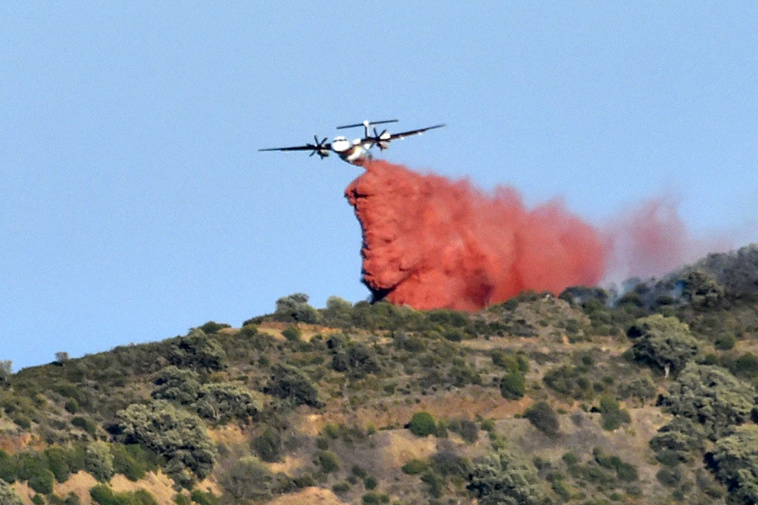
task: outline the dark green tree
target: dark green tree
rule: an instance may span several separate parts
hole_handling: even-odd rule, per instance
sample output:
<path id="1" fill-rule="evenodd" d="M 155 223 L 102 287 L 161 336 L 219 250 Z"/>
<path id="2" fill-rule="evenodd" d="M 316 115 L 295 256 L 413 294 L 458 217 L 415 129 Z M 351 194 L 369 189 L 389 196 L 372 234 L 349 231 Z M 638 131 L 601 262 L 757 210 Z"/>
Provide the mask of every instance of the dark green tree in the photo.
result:
<path id="1" fill-rule="evenodd" d="M 746 505 L 758 503 L 758 425 L 745 425 L 735 428 L 731 435 L 719 439 L 707 459 L 717 478 L 726 485 L 730 495 L 729 503 Z"/>
<path id="2" fill-rule="evenodd" d="M 752 387 L 737 379 L 725 369 L 715 366 L 693 364 L 686 366 L 661 400 L 661 404 L 667 407 L 675 415 L 685 417 L 702 426 L 707 437 L 714 441 L 725 434 L 731 427 L 749 421 L 754 403 L 754 391 Z"/>
<path id="3" fill-rule="evenodd" d="M 709 274 L 699 269 L 695 269 L 687 273 L 683 281 L 683 289 L 682 296 L 689 301 L 692 306 L 698 308 L 708 308 L 718 306 L 724 298 L 724 288 Z"/>
<path id="4" fill-rule="evenodd" d="M 300 322 L 314 324 L 319 322 L 320 316 L 317 310 L 308 304 L 309 298 L 307 294 L 301 293 L 296 293 L 281 298 L 276 301 L 276 309 L 273 315 L 275 320 L 285 322 Z"/>
<path id="5" fill-rule="evenodd" d="M 669 459 L 678 462 L 688 462 L 694 460 L 694 453 L 701 451 L 704 447 L 704 431 L 702 426 L 683 416 L 677 416 L 669 423 L 660 428 L 656 434 L 652 438 L 649 443 L 651 448 L 656 452 L 659 460 Z"/>
<path id="6" fill-rule="evenodd" d="M 334 327 L 338 327 L 343 328 L 351 325 L 352 307 L 352 303 L 337 296 L 332 296 L 327 299 L 326 308 L 323 313 L 324 324 Z"/>
<path id="7" fill-rule="evenodd" d="M 152 398 L 159 399 L 174 400 L 185 405 L 193 403 L 196 399 L 200 386 L 199 377 L 197 373 L 191 370 L 178 368 L 177 366 L 172 365 L 164 368 L 159 372 L 155 381 L 156 387 L 152 392 Z"/>
<path id="8" fill-rule="evenodd" d="M 209 371 L 219 370 L 223 369 L 226 354 L 219 342 L 213 337 L 206 335 L 202 330 L 195 328 L 185 337 L 175 339 L 168 355 L 168 361 L 177 366 L 195 368 L 200 370 Z"/>
<path id="9" fill-rule="evenodd" d="M 627 333 L 633 341 L 632 350 L 634 358 L 664 372 L 667 377 L 670 372 L 678 372 L 699 353 L 699 342 L 691 335 L 688 325 L 673 317 L 665 317 L 659 314 L 655 314 L 637 320 Z"/>
<path id="10" fill-rule="evenodd" d="M 298 405 L 303 404 L 318 407 L 323 406 L 323 402 L 319 399 L 319 394 L 317 388 L 313 385 L 311 380 L 304 372 L 297 368 L 289 365 L 277 365 L 265 386 L 263 392 L 267 394 L 292 401 Z"/>
<path id="11" fill-rule="evenodd" d="M 228 383 L 214 383 L 201 386 L 198 391 L 198 396 L 196 404 L 198 413 L 201 417 L 218 422 L 227 422 L 233 418 L 244 420 L 254 417 L 261 411 L 262 405 L 259 399 L 255 398 L 250 391 L 239 385 Z"/>
<path id="12" fill-rule="evenodd" d="M 467 487 L 478 500 L 480 505 L 542 505 L 548 503 L 546 496 L 540 487 L 536 469 L 530 464 L 511 453 L 502 451 L 493 455 L 486 460 L 474 466 L 468 477 L 469 482 Z"/>
<path id="13" fill-rule="evenodd" d="M 186 469 L 200 479 L 207 477 L 213 469 L 217 455 L 217 451 L 202 422 L 197 416 L 176 408 L 165 400 L 155 400 L 146 405 L 134 404 L 117 413 L 119 424 L 126 441 L 140 443 L 167 459 L 169 470 L 177 474 Z"/>

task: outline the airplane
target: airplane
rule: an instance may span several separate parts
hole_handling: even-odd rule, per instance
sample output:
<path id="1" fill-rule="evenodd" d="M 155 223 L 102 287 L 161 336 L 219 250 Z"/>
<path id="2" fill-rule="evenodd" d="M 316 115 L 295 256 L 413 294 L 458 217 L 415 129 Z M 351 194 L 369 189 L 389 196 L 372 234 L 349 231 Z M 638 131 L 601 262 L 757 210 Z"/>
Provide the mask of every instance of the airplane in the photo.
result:
<path id="1" fill-rule="evenodd" d="M 369 150 L 375 146 L 382 150 L 387 149 L 391 141 L 420 134 L 430 130 L 446 126 L 445 124 L 441 124 L 394 134 L 389 133 L 386 129 L 379 133 L 375 125 L 399 122 L 398 119 L 378 121 L 365 121 L 361 123 L 340 126 L 336 129 L 346 129 L 364 126 L 364 137 L 350 141 L 344 136 L 336 136 L 330 144 L 326 136 L 320 141 L 318 136 L 314 134 L 314 143 L 308 143 L 301 146 L 259 149 L 259 151 L 311 151 L 310 156 L 318 154 L 321 159 L 328 157 L 330 152 L 334 152 L 343 160 L 354 165 L 361 166 L 366 162 L 371 160 L 372 156 Z"/>

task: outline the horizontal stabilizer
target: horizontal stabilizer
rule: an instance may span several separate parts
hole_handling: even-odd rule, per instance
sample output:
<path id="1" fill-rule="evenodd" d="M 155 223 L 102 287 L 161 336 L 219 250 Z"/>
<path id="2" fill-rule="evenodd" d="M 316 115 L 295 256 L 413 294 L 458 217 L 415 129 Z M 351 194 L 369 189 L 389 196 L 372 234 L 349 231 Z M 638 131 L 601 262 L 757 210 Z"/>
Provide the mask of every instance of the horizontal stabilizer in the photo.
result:
<path id="1" fill-rule="evenodd" d="M 368 121 L 361 123 L 347 125 L 339 126 L 338 125 L 337 129 L 342 129 L 358 127 L 377 125 L 381 124 L 394 123 L 400 121 L 396 119 L 391 120 L 373 121 Z"/>

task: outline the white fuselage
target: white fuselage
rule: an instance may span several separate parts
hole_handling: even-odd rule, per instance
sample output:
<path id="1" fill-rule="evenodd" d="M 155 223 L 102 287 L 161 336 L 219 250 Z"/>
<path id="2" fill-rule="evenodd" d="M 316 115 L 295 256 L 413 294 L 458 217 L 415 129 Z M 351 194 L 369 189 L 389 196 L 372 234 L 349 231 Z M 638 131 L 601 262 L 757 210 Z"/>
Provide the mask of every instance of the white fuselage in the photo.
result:
<path id="1" fill-rule="evenodd" d="M 344 137 L 336 137 L 333 141 L 331 145 L 332 150 L 343 160 L 349 163 L 359 166 L 372 159 L 372 156 L 367 147 L 362 144 L 361 139 L 356 139 L 351 142 Z"/>

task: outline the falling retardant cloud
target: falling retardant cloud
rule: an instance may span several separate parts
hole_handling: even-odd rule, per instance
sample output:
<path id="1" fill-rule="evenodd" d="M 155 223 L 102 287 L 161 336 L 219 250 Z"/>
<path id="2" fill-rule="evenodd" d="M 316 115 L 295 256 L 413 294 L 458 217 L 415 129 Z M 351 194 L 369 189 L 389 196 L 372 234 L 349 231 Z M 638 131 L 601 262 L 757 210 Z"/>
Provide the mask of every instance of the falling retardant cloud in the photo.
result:
<path id="1" fill-rule="evenodd" d="M 401 166 L 375 160 L 365 165 L 365 172 L 346 188 L 346 196 L 355 209 L 363 231 L 363 280 L 376 299 L 385 298 L 394 304 L 406 304 L 418 309 L 445 308 L 474 311 L 505 300 L 525 290 L 559 292 L 571 285 L 593 285 L 602 279 L 605 271 L 607 251 L 601 236 L 594 228 L 565 210 L 559 202 L 551 202 L 530 210 L 526 208 L 519 194 L 512 188 L 499 188 L 490 196 L 474 188 L 466 181 L 452 181 L 440 176 L 415 173 Z"/>
<path id="2" fill-rule="evenodd" d="M 508 299 L 525 290 L 559 292 L 572 285 L 594 286 L 611 273 L 642 276 L 657 275 L 679 265 L 691 255 L 693 246 L 678 215 L 675 201 L 663 199 L 651 201 L 616 220 L 604 230 L 599 230 L 566 210 L 559 201 L 552 201 L 532 209 L 526 208 L 519 193 L 514 188 L 500 187 L 490 194 L 477 190 L 467 181 L 453 181 L 437 175 L 416 173 L 404 167 L 382 161 L 371 161 L 364 166 L 365 172 L 350 184 L 345 193 L 357 216 L 363 232 L 363 280 L 375 298 L 420 309 L 445 308 L 474 311 Z"/>

